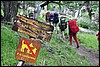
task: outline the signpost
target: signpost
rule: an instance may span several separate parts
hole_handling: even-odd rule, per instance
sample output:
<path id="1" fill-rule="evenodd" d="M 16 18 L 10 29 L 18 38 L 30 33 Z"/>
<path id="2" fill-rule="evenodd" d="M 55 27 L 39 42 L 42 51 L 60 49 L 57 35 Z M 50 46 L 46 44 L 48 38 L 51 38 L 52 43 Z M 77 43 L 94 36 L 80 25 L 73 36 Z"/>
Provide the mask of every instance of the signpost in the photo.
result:
<path id="1" fill-rule="evenodd" d="M 31 19 L 21 15 L 17 16 L 16 17 L 14 20 L 14 27 L 13 25 L 12 30 L 16 31 L 16 32 L 25 34 L 30 36 L 36 39 L 39 39 L 44 40 L 48 42 L 50 41 L 54 28 L 53 26 L 49 25 L 39 21 Z M 41 43 L 39 41 L 25 38 L 23 36 L 22 38 L 21 36 L 20 41 L 18 45 L 18 48 L 17 48 L 15 56 L 19 61 L 17 65 L 18 66 L 23 66 L 24 62 L 26 62 L 35 63 L 38 56 L 41 45 Z"/>
<path id="2" fill-rule="evenodd" d="M 53 32 L 54 28 L 53 26 L 49 25 L 39 21 L 28 18 L 20 15 L 21 16 L 16 16 L 15 20 L 14 21 L 14 25 L 12 29 L 13 30 L 17 32 L 23 33 L 32 37 L 39 39 L 44 40 L 48 42 L 49 42 Z"/>

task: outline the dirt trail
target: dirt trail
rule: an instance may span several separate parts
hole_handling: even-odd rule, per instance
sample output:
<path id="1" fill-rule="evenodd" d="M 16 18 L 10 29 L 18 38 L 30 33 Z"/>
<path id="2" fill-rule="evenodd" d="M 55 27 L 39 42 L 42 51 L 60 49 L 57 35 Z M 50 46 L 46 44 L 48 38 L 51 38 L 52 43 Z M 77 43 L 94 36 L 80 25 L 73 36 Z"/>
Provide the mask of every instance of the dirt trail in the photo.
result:
<path id="1" fill-rule="evenodd" d="M 99 51 L 97 51 L 95 52 L 90 49 L 80 45 L 80 47 L 78 48 L 76 48 L 76 44 L 74 42 L 72 46 L 75 48 L 75 49 L 77 53 L 81 56 L 86 56 L 90 62 L 91 66 L 99 66 Z"/>

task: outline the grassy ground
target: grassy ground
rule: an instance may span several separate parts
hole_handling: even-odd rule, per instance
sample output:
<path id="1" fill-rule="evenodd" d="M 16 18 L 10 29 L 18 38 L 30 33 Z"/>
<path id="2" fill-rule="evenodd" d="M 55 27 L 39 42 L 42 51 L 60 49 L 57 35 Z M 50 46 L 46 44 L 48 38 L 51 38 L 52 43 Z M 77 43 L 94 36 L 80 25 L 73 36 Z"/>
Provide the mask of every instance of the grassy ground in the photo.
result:
<path id="1" fill-rule="evenodd" d="M 38 58 L 36 63 L 34 64 L 38 65 L 42 65 L 44 63 L 42 62 L 46 62 L 44 64 L 48 66 L 81 66 L 90 65 L 86 57 L 82 57 L 78 56 L 78 55 L 75 51 L 69 44 L 65 42 L 59 43 L 58 42 L 56 38 L 55 33 L 54 33 L 50 42 L 50 43 L 47 44 L 51 47 L 52 45 L 52 50 L 54 53 L 49 52 L 48 54 L 47 50 L 43 50 L 43 49 L 42 47 Z M 40 61 L 41 60 L 43 61 Z"/>
<path id="2" fill-rule="evenodd" d="M 2 28 L 4 27 L 1 27 L 1 65 L 3 66 L 7 66 L 16 65 L 17 61 L 15 57 L 15 53 L 17 45 L 18 45 L 19 38 L 17 37 L 17 33 L 6 27 Z M 2 26 L 2 25 L 1 24 L 1 26 Z"/>
<path id="3" fill-rule="evenodd" d="M 82 56 L 84 57 L 78 56 L 78 55 L 75 51 L 69 44 L 70 43 L 66 41 L 66 43 L 62 38 L 62 42 L 60 44 L 56 38 L 56 36 L 55 31 L 53 34 L 50 42 L 43 42 L 45 43 L 49 46 L 47 47 L 41 47 L 37 60 L 34 64 L 36 66 L 43 66 L 41 65 L 50 66 L 90 66 L 90 64 L 86 57 Z M 16 66 L 16 65 L 18 61 L 15 57 L 16 49 L 18 45 L 19 41 L 19 38 L 16 32 L 11 30 L 11 26 L 10 28 L 9 25 L 7 25 L 1 24 L 1 66 Z M 78 36 L 80 44 L 84 46 L 88 47 L 94 50 L 97 48 L 97 42 L 95 36 L 96 35 L 85 34 L 79 33 Z M 50 52 L 50 48 L 52 49 Z"/>
<path id="4" fill-rule="evenodd" d="M 94 34 L 81 33 L 79 33 L 78 36 L 79 41 L 81 44 L 82 45 L 87 47 L 95 51 L 99 50 L 98 49 L 98 42 L 96 38 L 96 35 Z"/>

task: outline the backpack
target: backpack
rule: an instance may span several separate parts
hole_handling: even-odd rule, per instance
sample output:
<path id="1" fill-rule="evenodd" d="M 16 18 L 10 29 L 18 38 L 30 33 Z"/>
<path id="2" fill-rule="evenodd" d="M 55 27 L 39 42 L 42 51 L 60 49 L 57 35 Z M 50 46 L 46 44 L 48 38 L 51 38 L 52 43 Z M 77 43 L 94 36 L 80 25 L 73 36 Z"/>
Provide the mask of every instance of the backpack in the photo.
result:
<path id="1" fill-rule="evenodd" d="M 54 16 L 53 23 L 58 23 L 59 21 L 58 13 L 56 12 L 55 11 Z"/>
<path id="2" fill-rule="evenodd" d="M 54 17 L 58 17 L 58 13 L 56 11 L 54 14 Z"/>
<path id="3" fill-rule="evenodd" d="M 99 41 L 99 32 L 95 35 L 97 36 L 97 40 Z"/>
<path id="4" fill-rule="evenodd" d="M 62 32 L 63 31 L 67 28 L 67 24 L 66 24 L 65 20 L 61 20 L 60 28 Z"/>
<path id="5" fill-rule="evenodd" d="M 61 20 L 61 25 L 63 26 L 67 26 L 65 20 Z"/>
<path id="6" fill-rule="evenodd" d="M 53 22 L 54 23 L 58 23 L 59 22 L 59 18 L 58 17 L 54 17 Z"/>
<path id="7" fill-rule="evenodd" d="M 76 20 L 70 20 L 68 24 L 69 24 L 71 31 L 71 32 L 76 33 L 79 31 L 79 28 L 76 22 Z"/>
<path id="8" fill-rule="evenodd" d="M 46 15 L 46 20 L 49 20 L 50 14 L 50 12 L 47 12 Z"/>
<path id="9" fill-rule="evenodd" d="M 50 13 L 49 21 L 51 21 L 49 22 L 53 21 L 54 17 L 53 13 Z"/>

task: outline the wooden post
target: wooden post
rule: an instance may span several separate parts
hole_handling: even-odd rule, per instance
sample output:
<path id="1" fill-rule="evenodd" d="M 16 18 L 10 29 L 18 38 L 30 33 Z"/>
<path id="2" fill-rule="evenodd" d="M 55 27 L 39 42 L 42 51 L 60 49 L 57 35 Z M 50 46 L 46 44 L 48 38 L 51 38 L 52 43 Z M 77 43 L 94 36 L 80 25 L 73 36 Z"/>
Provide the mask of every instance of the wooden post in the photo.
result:
<path id="1" fill-rule="evenodd" d="M 18 64 L 16 65 L 19 66 L 23 66 L 24 62 L 25 61 L 19 60 Z"/>

